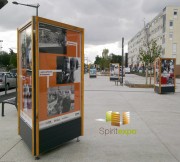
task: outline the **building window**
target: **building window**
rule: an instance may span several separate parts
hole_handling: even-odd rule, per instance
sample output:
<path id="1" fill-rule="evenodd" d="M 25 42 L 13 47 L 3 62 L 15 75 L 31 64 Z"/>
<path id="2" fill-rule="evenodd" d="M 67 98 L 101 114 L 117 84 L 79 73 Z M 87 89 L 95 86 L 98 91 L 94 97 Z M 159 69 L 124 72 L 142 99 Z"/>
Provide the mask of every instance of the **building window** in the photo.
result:
<path id="1" fill-rule="evenodd" d="M 174 10 L 174 18 L 177 18 L 178 13 L 177 10 Z"/>
<path id="2" fill-rule="evenodd" d="M 173 36 L 173 32 L 170 32 L 169 35 L 169 39 L 172 40 Z"/>
<path id="3" fill-rule="evenodd" d="M 172 54 L 172 58 L 176 58 L 176 54 Z"/>
<path id="4" fill-rule="evenodd" d="M 165 42 L 165 35 L 163 35 L 162 40 L 162 44 L 166 43 Z"/>
<path id="5" fill-rule="evenodd" d="M 174 54 L 176 54 L 177 48 L 177 44 L 175 43 L 173 43 L 172 52 Z"/>
<path id="6" fill-rule="evenodd" d="M 172 28 L 173 30 L 173 21 L 170 21 L 169 25 L 171 30 Z"/>
<path id="7" fill-rule="evenodd" d="M 162 56 L 166 55 L 165 54 L 165 49 L 163 47 L 162 52 Z"/>

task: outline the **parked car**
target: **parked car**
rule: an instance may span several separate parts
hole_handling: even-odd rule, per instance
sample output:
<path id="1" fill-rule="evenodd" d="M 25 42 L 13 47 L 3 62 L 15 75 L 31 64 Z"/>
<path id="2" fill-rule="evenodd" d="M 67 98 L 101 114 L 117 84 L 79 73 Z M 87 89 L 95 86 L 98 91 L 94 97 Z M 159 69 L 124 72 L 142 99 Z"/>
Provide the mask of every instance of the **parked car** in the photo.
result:
<path id="1" fill-rule="evenodd" d="M 5 85 L 6 85 L 6 89 L 13 88 L 17 87 L 16 86 L 16 76 L 15 76 L 9 72 L 0 72 L 0 89 L 5 89 Z M 5 75 L 6 77 L 6 84 L 5 81 Z"/>
<path id="2" fill-rule="evenodd" d="M 130 68 L 128 67 L 125 68 L 125 73 L 129 74 L 130 72 Z"/>
<path id="3" fill-rule="evenodd" d="M 140 67 L 138 70 L 139 73 L 142 73 L 143 71 L 143 67 Z"/>

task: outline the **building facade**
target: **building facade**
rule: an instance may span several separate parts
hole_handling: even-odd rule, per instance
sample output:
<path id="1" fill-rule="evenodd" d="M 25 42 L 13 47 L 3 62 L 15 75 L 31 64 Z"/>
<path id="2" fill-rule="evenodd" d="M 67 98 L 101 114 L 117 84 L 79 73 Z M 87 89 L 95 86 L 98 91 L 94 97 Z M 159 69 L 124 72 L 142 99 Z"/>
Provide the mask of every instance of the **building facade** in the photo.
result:
<path id="1" fill-rule="evenodd" d="M 153 40 L 156 40 L 157 44 L 162 46 L 162 50 L 161 57 L 168 58 L 176 58 L 177 74 L 180 75 L 180 7 L 170 6 L 168 6 L 163 9 L 154 19 L 145 25 L 143 29 L 136 34 L 128 43 L 128 62 L 129 66 L 133 67 L 137 67 L 142 66 L 140 62 L 138 57 L 139 53 L 139 48 L 142 47 L 145 42 Z"/>

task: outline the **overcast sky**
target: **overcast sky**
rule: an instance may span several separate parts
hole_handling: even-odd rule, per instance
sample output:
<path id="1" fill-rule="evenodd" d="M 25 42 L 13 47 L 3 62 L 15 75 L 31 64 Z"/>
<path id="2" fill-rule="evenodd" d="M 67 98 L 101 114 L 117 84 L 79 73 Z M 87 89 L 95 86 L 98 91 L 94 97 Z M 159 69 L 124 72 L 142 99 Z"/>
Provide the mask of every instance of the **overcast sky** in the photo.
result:
<path id="1" fill-rule="evenodd" d="M 125 39 L 125 52 L 127 52 L 127 42 L 139 31 L 143 28 L 144 24 L 143 20 L 145 17 L 146 23 L 153 19 L 164 7 L 168 5 L 173 6 L 177 5 L 180 6 L 180 0 L 50 0 L 16 0 L 20 3 L 34 4 L 38 3 L 40 4 L 39 11 L 39 16 L 65 23 L 81 27 L 85 29 L 85 56 L 89 58 L 90 61 L 94 61 L 95 56 L 97 55 L 101 56 L 103 48 L 108 48 L 110 53 L 121 54 L 121 43 L 122 37 L 126 38 Z M 16 29 L 25 23 L 33 15 L 35 15 L 35 8 L 32 8 L 24 6 L 20 6 L 12 4 L 12 0 L 8 0 L 8 4 L 0 10 L 0 40 L 3 40 L 2 46 L 4 51 L 10 51 L 7 49 L 12 48 L 15 52 L 17 48 L 17 38 Z"/>

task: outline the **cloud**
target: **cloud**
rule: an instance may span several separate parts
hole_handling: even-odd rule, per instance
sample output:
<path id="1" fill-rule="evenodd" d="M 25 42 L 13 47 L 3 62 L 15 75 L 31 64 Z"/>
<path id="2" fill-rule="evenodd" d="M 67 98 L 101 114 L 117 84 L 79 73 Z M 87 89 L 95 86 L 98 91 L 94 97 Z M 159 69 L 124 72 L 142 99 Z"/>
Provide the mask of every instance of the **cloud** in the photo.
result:
<path id="1" fill-rule="evenodd" d="M 111 44 L 116 44 L 116 42 L 119 42 L 119 49 L 121 46 L 121 40 L 123 36 L 125 39 L 125 44 L 139 31 L 143 28 L 144 24 L 143 20 L 145 18 L 147 22 L 151 20 L 167 5 L 176 5 L 180 6 L 180 0 L 150 0 L 102 0 L 55 0 L 52 1 L 48 0 L 16 0 L 19 2 L 30 4 L 40 3 L 39 12 L 39 16 L 76 26 L 83 27 L 85 30 L 85 42 L 86 46 L 91 45 L 92 52 L 91 53 L 95 53 L 96 46 L 100 47 L 106 45 Z M 9 3 L 5 7 L 0 10 L 0 32 L 8 33 L 10 31 L 14 30 L 22 25 L 31 18 L 31 16 L 36 14 L 35 9 L 33 8 L 17 5 L 13 5 L 12 2 L 14 0 L 9 0 Z M 16 37 L 16 35 L 12 35 L 12 37 Z M 115 46 L 108 46 L 113 48 Z M 90 49 L 88 49 L 89 54 Z"/>
<path id="2" fill-rule="evenodd" d="M 113 0 L 113 2 L 110 0 L 93 0 L 89 1 L 81 0 L 60 0 L 62 1 L 56 0 L 51 1 L 45 0 L 29 0 L 25 2 L 31 4 L 38 3 L 40 4 L 39 11 L 39 16 L 45 17 L 51 19 L 81 27 L 85 28 L 85 38 L 86 43 L 91 44 L 99 44 L 110 43 L 118 41 L 122 36 L 130 38 L 130 35 L 127 34 L 128 29 L 133 23 L 134 18 L 131 13 L 133 12 L 137 14 L 139 9 L 139 5 L 141 4 L 141 0 L 137 3 L 133 0 L 125 1 L 127 0 Z M 35 14 L 35 9 L 18 5 L 13 5 L 11 0 L 5 8 L 0 12 L 2 12 L 0 16 L 1 22 L 0 29 L 4 31 L 13 30 L 25 23 L 31 16 Z"/>
<path id="3" fill-rule="evenodd" d="M 142 4 L 142 9 L 145 14 L 159 13 L 160 12 L 167 6 L 180 6 L 180 1 L 178 0 L 160 0 L 156 1 L 158 0 L 154 0 L 148 1 L 144 0 Z"/>

